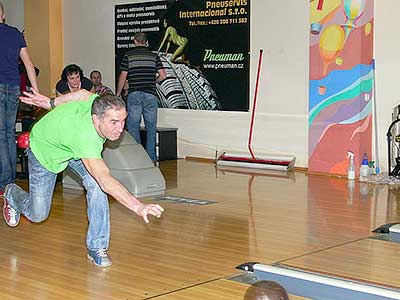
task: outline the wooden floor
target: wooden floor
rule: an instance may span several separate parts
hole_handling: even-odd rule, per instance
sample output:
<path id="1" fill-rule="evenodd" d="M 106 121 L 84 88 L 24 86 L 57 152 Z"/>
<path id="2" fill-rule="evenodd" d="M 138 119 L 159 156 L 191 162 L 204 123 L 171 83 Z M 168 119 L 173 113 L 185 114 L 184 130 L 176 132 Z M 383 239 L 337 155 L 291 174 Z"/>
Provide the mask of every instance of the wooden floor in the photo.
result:
<path id="1" fill-rule="evenodd" d="M 109 252 L 114 265 L 106 269 L 97 268 L 86 260 L 85 236 L 87 227 L 85 193 L 57 187 L 50 217 L 43 223 L 33 224 L 23 219 L 20 225 L 13 229 L 0 222 L 0 299 L 81 299 L 107 299 L 124 300 L 153 298 L 162 300 L 179 299 L 213 300 L 218 299 L 242 299 L 248 285 L 225 280 L 231 276 L 240 272 L 234 268 L 243 262 L 258 261 L 265 264 L 278 263 L 399 287 L 400 279 L 397 275 L 400 264 L 395 262 L 400 249 L 400 244 L 368 239 L 372 230 L 382 224 L 400 221 L 400 194 L 397 188 L 356 183 L 350 187 L 346 179 L 300 173 L 275 173 L 252 175 L 245 170 L 219 171 L 211 164 L 181 160 L 160 163 L 167 182 L 167 194 L 215 201 L 216 203 L 204 206 L 162 202 L 166 210 L 161 219 L 154 219 L 148 225 L 111 199 L 111 243 Z M 26 182 L 21 181 L 21 186 L 26 187 Z M 302 299 L 294 296 L 290 299 Z"/>

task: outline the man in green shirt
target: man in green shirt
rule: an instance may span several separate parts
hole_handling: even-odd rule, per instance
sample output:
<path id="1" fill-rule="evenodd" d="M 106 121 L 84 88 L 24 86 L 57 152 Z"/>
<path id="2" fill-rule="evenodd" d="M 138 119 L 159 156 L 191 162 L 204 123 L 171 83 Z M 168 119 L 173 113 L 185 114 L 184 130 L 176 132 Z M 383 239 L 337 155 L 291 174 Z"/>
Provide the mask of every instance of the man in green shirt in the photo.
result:
<path id="1" fill-rule="evenodd" d="M 159 217 L 164 210 L 159 204 L 144 204 L 132 195 L 120 182 L 113 178 L 101 155 L 104 143 L 107 139 L 114 141 L 118 139 L 123 131 L 127 114 L 124 101 L 118 97 L 108 94 L 99 96 L 88 91 L 82 90 L 51 99 L 33 90 L 33 94 L 27 93 L 20 98 L 23 102 L 52 110 L 36 123 L 32 129 L 30 137 L 30 146 L 27 150 L 29 165 L 29 194 L 15 184 L 7 185 L 4 194 L 3 216 L 9 226 L 14 227 L 18 225 L 21 213 L 32 222 L 40 222 L 46 219 L 49 215 L 57 174 L 61 172 L 68 166 L 80 176 L 87 193 L 89 227 L 86 240 L 88 251 L 88 257 L 96 266 L 107 267 L 112 264 L 107 252 L 110 236 L 109 208 L 107 194 L 110 195 L 130 210 L 142 217 L 147 224 L 149 222 L 148 215 Z"/>

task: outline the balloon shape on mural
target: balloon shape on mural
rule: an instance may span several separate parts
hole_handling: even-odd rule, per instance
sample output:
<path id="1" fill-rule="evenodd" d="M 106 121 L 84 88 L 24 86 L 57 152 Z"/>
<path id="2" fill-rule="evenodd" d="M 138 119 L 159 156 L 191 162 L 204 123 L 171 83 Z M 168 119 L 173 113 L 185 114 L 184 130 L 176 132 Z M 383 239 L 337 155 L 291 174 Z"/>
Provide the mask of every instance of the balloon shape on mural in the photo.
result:
<path id="1" fill-rule="evenodd" d="M 346 34 L 346 39 L 355 26 L 355 22 L 361 15 L 364 9 L 365 5 L 365 0 L 344 0 L 343 6 L 345 14 L 347 18 L 346 22 L 343 26 Z"/>
<path id="2" fill-rule="evenodd" d="M 344 46 L 345 40 L 345 34 L 344 29 L 340 26 L 336 24 L 332 24 L 324 29 L 320 39 L 319 46 L 319 50 L 320 54 L 323 64 L 323 76 L 326 76 L 329 65 L 336 60 L 336 58 Z"/>
<path id="3" fill-rule="evenodd" d="M 371 33 L 372 29 L 372 27 L 371 22 L 369 22 L 365 24 L 364 30 L 365 36 L 367 36 Z"/>

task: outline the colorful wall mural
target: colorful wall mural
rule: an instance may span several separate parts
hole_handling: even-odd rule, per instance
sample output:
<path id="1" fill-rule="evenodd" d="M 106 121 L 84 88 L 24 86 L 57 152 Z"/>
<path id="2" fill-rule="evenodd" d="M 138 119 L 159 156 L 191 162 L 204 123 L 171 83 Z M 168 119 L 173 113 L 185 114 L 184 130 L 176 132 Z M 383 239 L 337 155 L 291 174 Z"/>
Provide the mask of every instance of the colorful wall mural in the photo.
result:
<path id="1" fill-rule="evenodd" d="M 347 151 L 355 153 L 356 172 L 365 152 L 371 161 L 372 149 L 372 129 L 373 85 L 373 39 L 374 11 L 373 0 L 310 0 L 310 39 L 309 104 L 309 171 L 336 174 L 346 174 L 348 165 Z"/>

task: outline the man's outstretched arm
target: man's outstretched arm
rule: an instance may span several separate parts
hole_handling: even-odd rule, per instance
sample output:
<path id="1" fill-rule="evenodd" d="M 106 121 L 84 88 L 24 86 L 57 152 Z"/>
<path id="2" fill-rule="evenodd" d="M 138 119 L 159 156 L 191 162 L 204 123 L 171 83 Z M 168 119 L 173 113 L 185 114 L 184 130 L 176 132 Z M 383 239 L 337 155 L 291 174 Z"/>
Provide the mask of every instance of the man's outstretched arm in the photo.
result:
<path id="1" fill-rule="evenodd" d="M 40 107 L 46 109 L 50 109 L 51 107 L 50 102 L 50 98 L 46 96 L 41 94 L 36 90 L 32 88 L 32 93 L 24 92 L 25 96 L 21 96 L 20 99 L 24 103 Z M 56 97 L 54 100 L 54 105 L 57 106 L 68 102 L 80 100 L 88 100 L 93 93 L 83 89 Z"/>
<path id="2" fill-rule="evenodd" d="M 145 204 L 140 201 L 125 188 L 119 181 L 112 177 L 108 168 L 105 163 L 103 159 L 86 158 L 82 158 L 82 161 L 89 172 L 97 182 L 103 191 L 111 196 L 130 210 L 134 212 L 138 215 L 142 217 L 147 224 L 149 222 L 148 215 L 152 215 L 159 218 L 164 210 L 160 205 L 156 204 Z"/>

